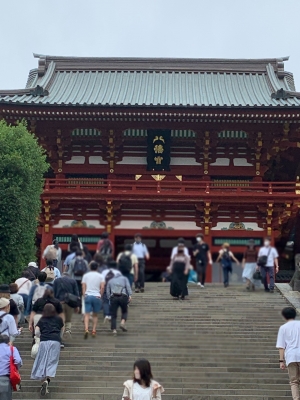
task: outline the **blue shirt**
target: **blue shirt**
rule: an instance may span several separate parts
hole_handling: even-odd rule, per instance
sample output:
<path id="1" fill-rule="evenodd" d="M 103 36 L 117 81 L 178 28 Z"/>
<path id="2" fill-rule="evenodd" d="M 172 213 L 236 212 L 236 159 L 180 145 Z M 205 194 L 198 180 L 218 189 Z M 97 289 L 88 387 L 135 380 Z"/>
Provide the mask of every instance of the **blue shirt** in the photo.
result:
<path id="1" fill-rule="evenodd" d="M 136 255 L 138 259 L 144 259 L 149 253 L 147 247 L 144 243 L 140 242 L 135 242 L 132 247 L 132 253 Z"/>
<path id="2" fill-rule="evenodd" d="M 1 343 L 0 346 L 0 361 L 1 359 L 0 368 L 0 376 L 10 375 L 10 362 L 11 350 L 9 345 L 5 343 Z M 22 360 L 20 356 L 19 352 L 14 346 L 13 348 L 14 364 L 18 366 L 18 368 L 22 366 Z"/>
<path id="3" fill-rule="evenodd" d="M 0 332 L 2 335 L 6 335 L 12 337 L 18 336 L 20 334 L 17 328 L 15 320 L 13 316 L 9 314 L 8 314 L 3 317 L 2 322 L 0 325 Z M 0 317 L 5 313 L 4 311 L 0 311 Z M 1 356 L 0 357 L 0 361 L 1 359 L 0 366 L 2 362 Z"/>
<path id="4" fill-rule="evenodd" d="M 73 253 L 69 254 L 66 258 L 64 262 L 64 266 L 65 265 L 69 267 L 71 261 L 75 258 L 76 254 L 74 251 Z"/>

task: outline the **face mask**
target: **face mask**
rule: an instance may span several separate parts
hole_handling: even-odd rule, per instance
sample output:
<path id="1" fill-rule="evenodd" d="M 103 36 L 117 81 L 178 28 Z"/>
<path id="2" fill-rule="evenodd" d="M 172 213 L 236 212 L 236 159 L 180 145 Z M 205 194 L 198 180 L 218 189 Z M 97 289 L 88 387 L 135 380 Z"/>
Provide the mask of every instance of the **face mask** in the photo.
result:
<path id="1" fill-rule="evenodd" d="M 140 380 L 141 379 L 140 372 L 137 368 L 134 370 L 134 375 L 136 380 Z"/>
<path id="2" fill-rule="evenodd" d="M 269 246 L 270 245 L 270 241 L 266 240 L 264 243 L 265 246 Z"/>
<path id="3" fill-rule="evenodd" d="M 196 238 L 197 242 L 202 242 L 202 238 L 200 237 L 198 237 Z"/>
<path id="4" fill-rule="evenodd" d="M 185 252 L 182 250 L 178 250 L 179 255 L 180 254 L 183 254 Z"/>

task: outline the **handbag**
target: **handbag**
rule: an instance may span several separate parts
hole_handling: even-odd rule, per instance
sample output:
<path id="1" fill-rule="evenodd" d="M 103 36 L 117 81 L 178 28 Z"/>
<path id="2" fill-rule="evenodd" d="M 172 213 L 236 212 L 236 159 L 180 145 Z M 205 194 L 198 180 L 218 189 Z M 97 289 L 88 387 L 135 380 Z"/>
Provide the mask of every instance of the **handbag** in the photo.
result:
<path id="1" fill-rule="evenodd" d="M 257 264 L 257 265 L 261 267 L 265 267 L 267 265 L 268 259 L 269 256 L 272 248 L 271 249 L 271 245 L 270 247 L 267 255 L 260 256 L 258 259 Z"/>
<path id="2" fill-rule="evenodd" d="M 13 346 L 10 346 L 11 351 L 10 360 L 10 381 L 13 391 L 18 391 L 18 386 L 20 385 L 21 381 L 21 377 L 17 367 L 14 362 L 14 358 L 13 353 L 14 349 Z"/>
<path id="3" fill-rule="evenodd" d="M 253 275 L 253 279 L 255 280 L 259 280 L 262 281 L 262 276 L 260 271 L 255 271 Z"/>
<path id="4" fill-rule="evenodd" d="M 34 337 L 35 341 L 34 345 L 32 346 L 31 353 L 31 358 L 35 359 L 39 349 L 40 342 L 40 338 L 37 338 L 36 336 Z"/>
<path id="5" fill-rule="evenodd" d="M 80 297 L 73 294 L 69 292 L 66 292 L 64 297 L 64 301 L 69 307 L 74 308 L 80 307 L 81 303 L 81 301 Z M 65 282 L 61 281 L 62 284 L 65 290 L 67 290 L 67 288 L 65 284 Z M 62 277 L 61 279 L 63 279 Z"/>
<path id="6" fill-rule="evenodd" d="M 72 308 L 75 308 L 80 307 L 81 301 L 80 297 L 77 296 L 69 292 L 65 294 L 64 300 L 67 305 Z"/>

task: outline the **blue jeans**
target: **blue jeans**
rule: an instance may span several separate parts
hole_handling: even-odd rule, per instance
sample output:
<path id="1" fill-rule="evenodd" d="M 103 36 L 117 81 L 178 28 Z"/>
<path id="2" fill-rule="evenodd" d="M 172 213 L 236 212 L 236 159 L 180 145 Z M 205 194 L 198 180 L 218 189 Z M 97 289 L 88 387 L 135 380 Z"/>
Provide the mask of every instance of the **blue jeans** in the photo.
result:
<path id="1" fill-rule="evenodd" d="M 103 311 L 104 317 L 109 316 L 110 316 L 110 307 L 109 300 L 107 298 L 106 293 L 105 291 L 102 297 L 102 301 Z"/>
<path id="2" fill-rule="evenodd" d="M 223 282 L 225 287 L 229 285 L 229 274 L 231 271 L 231 267 L 222 267 L 223 269 Z"/>
<path id="3" fill-rule="evenodd" d="M 94 296 L 88 295 L 84 297 L 85 305 L 85 313 L 89 313 L 93 312 L 94 313 L 98 313 L 100 312 L 102 307 L 102 303 L 101 298 Z"/>
<path id="4" fill-rule="evenodd" d="M 262 279 L 263 285 L 264 283 L 265 290 L 269 290 L 268 289 L 267 275 L 269 275 L 270 290 L 274 290 L 275 282 L 274 284 L 275 279 L 274 270 L 274 266 L 270 267 L 268 266 L 264 266 L 266 267 L 260 267 Z"/>
<path id="5" fill-rule="evenodd" d="M 132 288 L 132 286 L 134 279 L 134 275 L 130 273 L 123 273 L 123 277 L 124 276 L 128 279 L 130 287 Z"/>

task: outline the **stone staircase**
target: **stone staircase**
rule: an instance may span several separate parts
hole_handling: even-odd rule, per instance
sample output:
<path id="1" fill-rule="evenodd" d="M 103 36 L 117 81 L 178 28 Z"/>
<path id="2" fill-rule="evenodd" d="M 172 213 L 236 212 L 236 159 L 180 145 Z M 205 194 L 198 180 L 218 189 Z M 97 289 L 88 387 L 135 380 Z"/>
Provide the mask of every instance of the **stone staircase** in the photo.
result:
<path id="1" fill-rule="evenodd" d="M 121 400 L 123 391 L 123 382 L 131 377 L 133 361 L 141 357 L 148 358 L 152 365 L 154 376 L 165 388 L 164 400 L 280 400 L 291 398 L 287 373 L 279 370 L 278 355 L 275 345 L 278 327 L 281 323 L 280 311 L 287 304 L 279 293 L 270 294 L 260 290 L 254 293 L 248 293 L 240 286 L 232 286 L 226 289 L 218 285 L 209 285 L 204 290 L 190 285 L 190 298 L 186 301 L 175 301 L 170 298 L 168 284 L 152 283 L 147 285 L 145 293 L 133 295 L 133 300 L 129 310 L 128 333 L 121 333 L 116 337 L 112 337 L 109 327 L 102 324 L 102 314 L 96 339 L 83 340 L 83 325 L 79 316 L 74 317 L 73 338 L 62 351 L 57 376 L 51 383 L 48 398 L 54 399 L 99 400 Z M 29 379 L 33 361 L 30 357 L 30 334 L 26 332 L 15 342 L 22 355 L 24 364 L 22 371 L 22 392 L 14 393 L 13 399 L 33 399 L 40 398 L 40 384 Z"/>

